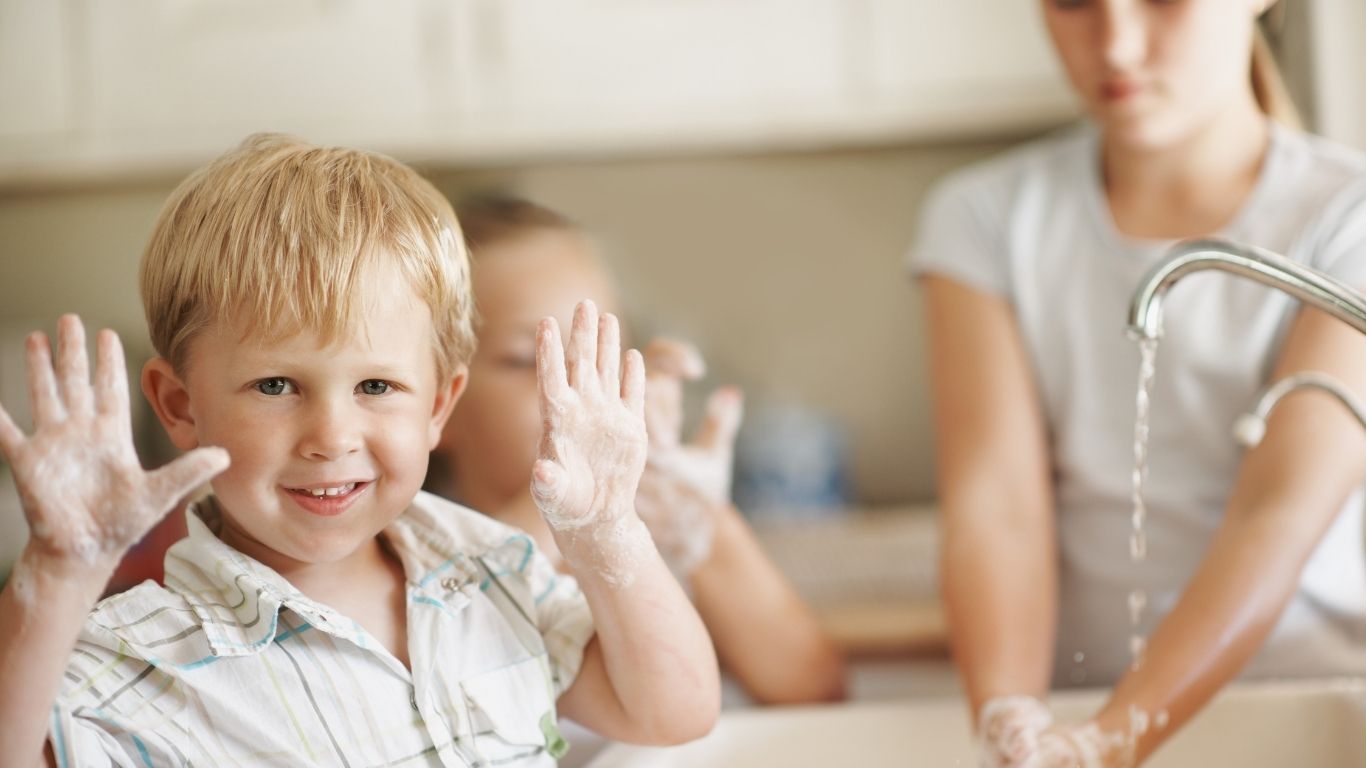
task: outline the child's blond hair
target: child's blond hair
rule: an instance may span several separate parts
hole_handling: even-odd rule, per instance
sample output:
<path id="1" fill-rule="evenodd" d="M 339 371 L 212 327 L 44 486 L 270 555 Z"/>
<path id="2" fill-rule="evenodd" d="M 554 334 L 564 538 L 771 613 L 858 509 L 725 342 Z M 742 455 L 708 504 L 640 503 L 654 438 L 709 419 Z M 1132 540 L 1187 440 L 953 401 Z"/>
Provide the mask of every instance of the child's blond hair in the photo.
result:
<path id="1" fill-rule="evenodd" d="M 211 323 L 243 328 L 248 335 L 280 339 L 302 330 L 317 332 L 327 344 L 350 333 L 364 309 L 365 290 L 378 270 L 397 270 L 432 312 L 438 376 L 448 378 L 472 355 L 475 343 L 468 257 L 456 217 L 448 201 L 414 170 L 386 156 L 357 150 L 319 147 L 279 134 L 257 134 L 187 178 L 170 196 L 157 220 L 140 266 L 140 286 L 150 334 L 156 352 L 183 373 L 190 342 Z"/>

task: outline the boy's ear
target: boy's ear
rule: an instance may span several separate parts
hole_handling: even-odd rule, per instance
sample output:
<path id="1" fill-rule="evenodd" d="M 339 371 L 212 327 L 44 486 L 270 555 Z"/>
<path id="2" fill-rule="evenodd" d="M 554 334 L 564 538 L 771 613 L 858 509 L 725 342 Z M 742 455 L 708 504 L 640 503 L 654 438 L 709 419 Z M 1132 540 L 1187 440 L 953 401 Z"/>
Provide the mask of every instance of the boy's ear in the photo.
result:
<path id="1" fill-rule="evenodd" d="M 437 392 L 431 421 L 429 425 L 429 450 L 434 450 L 441 440 L 445 425 L 468 382 L 468 367 L 462 363 L 455 371 L 452 377 L 445 382 L 443 386 L 439 387 Z"/>
<path id="2" fill-rule="evenodd" d="M 198 447 L 198 440 L 190 405 L 189 393 L 184 383 L 168 361 L 160 357 L 154 357 L 144 365 L 141 378 L 142 390 L 173 444 L 183 452 Z"/>

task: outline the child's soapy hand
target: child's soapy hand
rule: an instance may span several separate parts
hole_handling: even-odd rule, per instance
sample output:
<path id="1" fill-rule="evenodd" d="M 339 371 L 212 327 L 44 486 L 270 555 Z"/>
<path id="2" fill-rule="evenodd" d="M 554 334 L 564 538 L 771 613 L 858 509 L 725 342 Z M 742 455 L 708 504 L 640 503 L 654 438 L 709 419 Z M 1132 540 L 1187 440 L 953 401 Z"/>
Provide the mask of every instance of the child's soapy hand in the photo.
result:
<path id="1" fill-rule="evenodd" d="M 644 363 L 638 351 L 630 350 L 622 361 L 618 320 L 608 313 L 599 319 L 595 305 L 585 300 L 576 307 L 568 348 L 562 347 L 558 325 L 552 317 L 541 321 L 537 335 L 537 368 L 543 431 L 539 459 L 532 469 L 532 494 L 572 569 L 589 568 L 613 582 L 629 582 L 634 565 L 652 545 L 634 510 L 634 499 L 647 454 L 644 414 Z"/>
<path id="2" fill-rule="evenodd" d="M 1037 752 L 1021 765 L 1025 768 L 1127 768 L 1133 761 L 1127 757 L 1132 753 L 1126 746 L 1127 742 L 1123 734 L 1106 734 L 1095 722 L 1050 727 L 1039 735 Z"/>
<path id="3" fill-rule="evenodd" d="M 97 369 L 91 382 L 83 325 L 75 315 L 66 315 L 60 319 L 55 368 L 46 335 L 35 333 L 26 341 L 34 433 L 27 437 L 0 406 L 0 448 L 11 465 L 31 534 L 29 552 L 54 564 L 86 569 L 112 569 L 124 553 L 184 496 L 229 466 L 228 453 L 220 448 L 199 448 L 152 472 L 142 469 L 132 443 L 128 387 L 123 352 L 117 335 L 106 329 L 97 339 Z"/>
<path id="4" fill-rule="evenodd" d="M 729 504 L 735 437 L 742 415 L 742 399 L 739 391 L 729 387 L 714 392 L 708 403 L 706 418 L 690 443 L 681 443 L 683 381 L 701 378 L 706 368 L 698 351 L 687 343 L 670 339 L 655 339 L 645 348 L 646 376 L 645 416 L 649 440 L 648 459 L 635 504 L 665 559 L 678 571 L 686 574 L 706 559 L 710 551 L 716 512 Z"/>
<path id="5" fill-rule="evenodd" d="M 1094 722 L 1063 725 L 1053 723 L 1052 713 L 1044 703 L 1030 696 L 1008 696 L 990 700 L 983 707 L 979 716 L 980 738 L 980 765 L 984 768 L 1123 768 L 1132 764 L 1132 740 L 1122 733 L 1106 733 Z"/>
<path id="6" fill-rule="evenodd" d="M 1052 713 L 1043 702 L 1031 696 L 1017 695 L 991 699 L 982 706 L 979 715 L 979 759 L 981 768 L 1021 768 L 1037 755 L 1040 736 L 1053 722 Z"/>

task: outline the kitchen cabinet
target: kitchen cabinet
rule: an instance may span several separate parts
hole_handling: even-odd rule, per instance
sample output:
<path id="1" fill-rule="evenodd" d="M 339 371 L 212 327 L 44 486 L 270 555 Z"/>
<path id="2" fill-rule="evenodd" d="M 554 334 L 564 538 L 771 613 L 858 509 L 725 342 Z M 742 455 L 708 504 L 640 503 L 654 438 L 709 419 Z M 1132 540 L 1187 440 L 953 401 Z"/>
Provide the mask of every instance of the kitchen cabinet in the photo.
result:
<path id="1" fill-rule="evenodd" d="M 73 127 L 75 92 L 73 65 L 73 20 L 67 4 L 60 2 L 36 2 L 21 0 L 0 0 L 0 141 L 17 149 L 46 141 L 55 141 Z"/>
<path id="2" fill-rule="evenodd" d="M 1073 115 L 1078 108 L 1050 44 L 1037 3 L 990 0 L 958 0 L 946 3 L 899 0 L 872 0 L 868 3 L 866 41 L 867 70 L 864 79 L 872 109 L 888 126 L 888 133 L 929 137 L 1000 133 L 1004 130 L 1036 128 Z"/>
<path id="3" fill-rule="evenodd" d="M 42 4 L 0 0 L 0 34 L 22 44 L 0 54 L 25 66 L 0 69 L 0 93 L 17 94 L 26 114 L 7 116 L 0 130 L 0 185 L 185 172 L 257 130 L 284 130 L 323 142 L 365 146 L 431 165 L 517 164 L 547 157 L 826 148 L 1032 130 L 1065 119 L 1073 110 L 1029 5 L 991 0 L 648 0 L 406 0 L 384 3 L 349 0 L 74 0 Z"/>

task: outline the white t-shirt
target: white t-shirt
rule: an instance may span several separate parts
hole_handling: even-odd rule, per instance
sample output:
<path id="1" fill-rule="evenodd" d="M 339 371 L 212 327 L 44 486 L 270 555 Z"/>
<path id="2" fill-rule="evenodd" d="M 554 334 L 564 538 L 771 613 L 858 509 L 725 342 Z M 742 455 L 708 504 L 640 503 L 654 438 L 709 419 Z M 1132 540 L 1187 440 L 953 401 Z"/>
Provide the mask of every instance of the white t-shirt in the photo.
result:
<path id="1" fill-rule="evenodd" d="M 934 273 L 1010 300 L 1046 412 L 1059 520 L 1061 591 L 1055 681 L 1059 685 L 1102 685 L 1118 679 L 1130 661 L 1128 594 L 1134 587 L 1146 589 L 1149 603 L 1139 630 L 1146 635 L 1174 605 L 1220 522 L 1241 455 L 1230 428 L 1265 385 L 1298 302 L 1283 293 L 1228 273 L 1203 272 L 1182 279 L 1167 296 L 1151 401 L 1146 562 L 1133 563 L 1129 553 L 1134 421 L 1139 351 L 1125 335 L 1130 298 L 1144 273 L 1164 256 L 1172 241 L 1138 241 L 1119 233 L 1112 219 L 1099 175 L 1099 133 L 1093 124 L 1085 123 L 953 174 L 937 185 L 927 202 L 910 262 L 914 274 Z M 1215 235 L 1266 248 L 1358 287 L 1366 286 L 1366 155 L 1273 124 L 1269 152 L 1253 192 L 1233 220 Z M 1366 672 L 1366 559 L 1363 554 L 1362 504 L 1359 494 L 1344 509 L 1306 566 L 1299 591 L 1266 645 L 1247 671 L 1251 677 Z"/>

